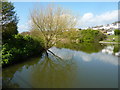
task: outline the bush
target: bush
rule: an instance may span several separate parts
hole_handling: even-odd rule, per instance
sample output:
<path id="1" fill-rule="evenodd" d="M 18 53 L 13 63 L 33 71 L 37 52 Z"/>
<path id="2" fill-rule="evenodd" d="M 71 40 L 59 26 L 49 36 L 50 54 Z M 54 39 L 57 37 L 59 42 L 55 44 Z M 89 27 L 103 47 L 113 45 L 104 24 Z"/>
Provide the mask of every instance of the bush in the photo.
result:
<path id="1" fill-rule="evenodd" d="M 86 29 L 88 30 L 81 30 L 80 33 L 80 39 L 79 37 L 80 42 L 98 42 L 106 38 L 106 35 L 105 35 L 101 32 L 98 30 Z"/>
<path id="2" fill-rule="evenodd" d="M 10 39 L 6 41 L 8 42 L 6 43 L 2 46 L 2 65 L 11 64 L 15 62 L 21 61 L 24 60 L 24 59 L 37 54 L 41 53 L 41 52 L 43 49 L 43 43 L 38 41 L 27 35 L 25 36 L 23 36 L 19 34 L 14 36 Z"/>
<path id="3" fill-rule="evenodd" d="M 20 34 L 24 36 L 28 35 L 32 37 L 34 39 L 42 43 L 43 46 L 45 46 L 44 43 L 44 38 L 42 34 L 39 30 L 32 30 L 29 32 L 23 32 Z"/>
<path id="4" fill-rule="evenodd" d="M 120 35 L 120 30 L 119 29 L 115 29 L 114 32 L 115 35 Z"/>

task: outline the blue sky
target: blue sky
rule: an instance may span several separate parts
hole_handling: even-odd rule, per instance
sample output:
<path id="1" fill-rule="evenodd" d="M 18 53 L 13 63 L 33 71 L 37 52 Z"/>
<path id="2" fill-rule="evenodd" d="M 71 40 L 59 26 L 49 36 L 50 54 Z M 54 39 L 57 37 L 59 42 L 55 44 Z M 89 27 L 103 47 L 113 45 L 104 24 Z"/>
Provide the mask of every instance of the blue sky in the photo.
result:
<path id="1" fill-rule="evenodd" d="M 79 24 L 78 26 L 79 28 L 83 28 L 91 26 L 100 25 L 104 24 L 111 23 L 117 20 L 118 4 L 117 2 L 57 2 L 53 4 L 57 4 L 66 9 L 72 10 L 71 11 L 75 14 L 76 14 L 80 16 L 80 19 L 78 20 Z M 34 6 L 43 4 L 44 5 L 50 4 L 46 2 L 33 2 L 35 3 L 31 2 L 13 2 L 15 7 L 16 12 L 20 20 L 19 19 L 18 28 L 19 32 L 28 31 L 29 29 L 29 22 L 30 20 L 29 15 L 30 11 Z"/>

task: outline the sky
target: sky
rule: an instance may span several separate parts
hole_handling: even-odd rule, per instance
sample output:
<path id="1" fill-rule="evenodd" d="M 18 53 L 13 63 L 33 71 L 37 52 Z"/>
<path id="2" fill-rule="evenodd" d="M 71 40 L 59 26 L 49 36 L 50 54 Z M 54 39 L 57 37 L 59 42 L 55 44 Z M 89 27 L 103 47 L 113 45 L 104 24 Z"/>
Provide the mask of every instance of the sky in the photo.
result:
<path id="1" fill-rule="evenodd" d="M 116 2 L 57 2 L 53 4 L 58 5 L 64 8 L 64 9 L 68 9 L 68 10 L 72 11 L 73 14 L 77 15 L 78 19 L 78 23 L 76 27 L 79 28 L 83 28 L 90 27 L 98 25 L 103 25 L 112 23 L 118 20 L 118 3 Z M 30 23 L 30 11 L 35 7 L 33 6 L 40 5 L 44 5 L 46 6 L 50 3 L 48 2 L 13 2 L 14 6 L 15 6 L 15 10 L 17 14 L 17 15 L 19 18 L 18 29 L 19 33 L 27 31 L 29 31 Z"/>

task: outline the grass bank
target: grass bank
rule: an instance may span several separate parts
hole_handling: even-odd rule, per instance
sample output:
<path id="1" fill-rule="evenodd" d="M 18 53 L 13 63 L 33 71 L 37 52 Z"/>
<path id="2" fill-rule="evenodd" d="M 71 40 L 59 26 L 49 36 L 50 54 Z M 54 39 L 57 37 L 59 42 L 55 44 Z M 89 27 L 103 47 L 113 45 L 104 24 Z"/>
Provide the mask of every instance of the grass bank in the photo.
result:
<path id="1" fill-rule="evenodd" d="M 118 35 L 107 35 L 107 38 L 104 40 L 102 41 L 107 42 L 119 42 L 119 40 L 120 36 Z"/>

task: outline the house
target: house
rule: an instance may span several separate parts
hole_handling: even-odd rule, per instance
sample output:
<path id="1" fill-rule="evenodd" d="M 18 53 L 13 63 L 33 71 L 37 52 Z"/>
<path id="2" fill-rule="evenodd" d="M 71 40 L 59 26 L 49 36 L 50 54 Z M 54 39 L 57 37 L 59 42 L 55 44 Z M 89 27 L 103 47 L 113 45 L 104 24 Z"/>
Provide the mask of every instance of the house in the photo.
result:
<path id="1" fill-rule="evenodd" d="M 114 35 L 114 30 L 108 30 L 107 33 L 109 35 Z"/>
<path id="2" fill-rule="evenodd" d="M 99 29 L 99 30 L 102 29 L 106 29 L 107 30 L 111 28 L 118 29 L 120 26 L 120 22 L 113 22 L 115 23 L 103 25 L 97 26 L 92 27 L 92 29 L 96 29 L 94 30 Z"/>

